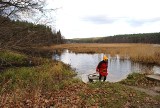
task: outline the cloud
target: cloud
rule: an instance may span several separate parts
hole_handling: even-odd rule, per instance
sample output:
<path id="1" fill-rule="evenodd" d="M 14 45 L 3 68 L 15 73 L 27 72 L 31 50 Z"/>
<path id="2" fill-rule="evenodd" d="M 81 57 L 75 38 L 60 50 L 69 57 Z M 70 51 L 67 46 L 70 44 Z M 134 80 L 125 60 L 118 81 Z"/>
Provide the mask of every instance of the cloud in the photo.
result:
<path id="1" fill-rule="evenodd" d="M 158 0 L 47 0 L 49 3 L 50 7 L 62 7 L 57 11 L 55 16 L 56 16 L 55 21 L 55 27 L 58 31 L 60 28 L 62 35 L 66 38 L 70 38 L 89 37 L 106 36 L 120 34 L 140 33 L 153 32 L 159 32 L 160 24 L 160 14 L 158 14 L 160 9 L 159 5 L 160 1 Z"/>
<path id="2" fill-rule="evenodd" d="M 93 24 L 98 24 L 96 25 L 103 24 L 111 24 L 115 23 L 120 22 L 128 23 L 131 27 L 138 27 L 142 26 L 147 23 L 155 23 L 160 21 L 160 17 L 150 18 L 146 19 L 148 18 L 145 18 L 141 19 L 143 18 L 138 18 L 124 17 L 109 17 L 105 15 L 98 15 L 94 16 L 87 16 L 81 19 L 84 21 L 91 22 Z"/>
<path id="3" fill-rule="evenodd" d="M 155 23 L 160 21 L 160 17 L 155 17 L 157 18 L 144 19 L 132 19 L 134 18 L 130 19 L 131 18 L 126 19 L 129 21 L 127 21 L 131 26 L 136 27 L 142 26 L 143 24 L 150 23 Z"/>
<path id="4" fill-rule="evenodd" d="M 87 16 L 83 18 L 81 18 L 85 21 L 86 21 L 96 24 L 109 24 L 113 23 L 118 19 L 114 18 L 108 17 L 104 15 L 97 15 L 95 16 Z"/>

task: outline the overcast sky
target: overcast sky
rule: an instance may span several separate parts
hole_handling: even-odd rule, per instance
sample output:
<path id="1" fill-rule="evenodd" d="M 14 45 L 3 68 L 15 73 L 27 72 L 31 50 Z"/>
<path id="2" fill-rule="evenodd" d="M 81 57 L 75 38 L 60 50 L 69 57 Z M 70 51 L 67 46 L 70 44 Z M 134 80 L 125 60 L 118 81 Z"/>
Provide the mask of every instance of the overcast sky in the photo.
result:
<path id="1" fill-rule="evenodd" d="M 78 38 L 95 37 L 110 36 L 120 34 L 124 34 L 143 33 L 156 32 L 160 32 L 160 16 L 159 12 L 160 8 L 159 3 L 160 5 L 160 0 L 47 0 L 48 5 L 47 8 L 59 8 L 55 13 L 54 11 L 53 15 L 56 20 L 54 26 L 56 30 L 60 29 L 63 36 L 68 39 L 74 38 Z"/>

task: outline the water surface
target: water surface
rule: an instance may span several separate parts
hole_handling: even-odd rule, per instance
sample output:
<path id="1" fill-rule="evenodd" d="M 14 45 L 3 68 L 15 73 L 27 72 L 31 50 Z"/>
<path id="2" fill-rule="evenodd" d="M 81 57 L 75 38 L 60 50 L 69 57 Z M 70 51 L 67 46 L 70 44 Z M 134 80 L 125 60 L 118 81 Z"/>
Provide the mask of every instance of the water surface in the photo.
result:
<path id="1" fill-rule="evenodd" d="M 98 64 L 102 59 L 104 54 L 103 53 L 99 54 L 86 54 L 78 53 L 78 54 L 70 52 L 67 50 L 66 50 L 59 56 L 56 54 L 53 55 L 53 59 L 56 59 L 65 63 L 71 65 L 71 67 L 75 69 L 77 73 L 77 77 L 78 77 L 83 80 L 81 81 L 88 82 L 88 75 L 96 72 L 96 68 Z M 159 73 L 160 75 L 160 67 L 158 66 L 151 66 L 138 63 L 131 62 L 129 59 L 123 60 L 122 61 L 118 55 L 117 55 L 113 57 L 112 58 L 109 54 L 105 54 L 107 55 L 109 59 L 108 60 L 108 70 L 109 74 L 108 74 L 106 82 L 107 81 L 112 82 L 116 82 L 126 78 L 128 74 L 132 73 L 133 72 L 146 72 L 151 71 L 154 73 Z"/>

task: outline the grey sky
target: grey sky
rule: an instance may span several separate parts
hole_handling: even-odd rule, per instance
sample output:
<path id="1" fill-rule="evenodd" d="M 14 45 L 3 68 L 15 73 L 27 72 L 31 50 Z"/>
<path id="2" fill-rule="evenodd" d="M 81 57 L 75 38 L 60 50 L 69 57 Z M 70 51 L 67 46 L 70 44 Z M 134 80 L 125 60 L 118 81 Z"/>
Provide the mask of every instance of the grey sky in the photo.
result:
<path id="1" fill-rule="evenodd" d="M 47 0 L 48 4 L 48 8 L 61 8 L 55 13 L 53 13 L 53 16 L 56 16 L 55 20 L 57 21 L 54 26 L 58 31 L 60 28 L 62 35 L 66 38 L 77 38 L 92 37 L 109 36 L 119 34 L 141 33 L 160 32 L 159 30 L 160 26 L 160 16 L 159 12 L 160 8 L 159 4 L 160 0 Z"/>

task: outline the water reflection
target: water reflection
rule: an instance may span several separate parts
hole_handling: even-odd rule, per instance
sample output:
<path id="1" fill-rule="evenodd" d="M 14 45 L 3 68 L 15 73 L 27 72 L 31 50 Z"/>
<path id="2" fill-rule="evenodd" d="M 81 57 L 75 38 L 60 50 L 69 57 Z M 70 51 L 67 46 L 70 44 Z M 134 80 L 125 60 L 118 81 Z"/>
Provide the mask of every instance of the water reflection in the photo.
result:
<path id="1" fill-rule="evenodd" d="M 72 68 L 76 69 L 77 75 L 78 73 L 77 77 L 81 78 L 83 82 L 88 82 L 88 76 L 86 75 L 90 74 L 95 73 L 96 67 L 98 64 L 102 59 L 104 54 L 77 54 L 70 52 L 67 50 L 65 50 L 61 55 L 57 55 L 53 54 L 53 59 L 59 60 L 67 64 L 70 64 Z M 108 62 L 108 69 L 109 73 L 106 81 L 112 82 L 116 82 L 126 78 L 126 76 L 132 72 L 140 72 L 153 71 L 155 73 L 160 73 L 160 67 L 156 66 L 149 66 L 138 63 L 131 62 L 131 61 L 127 59 L 125 60 L 121 60 L 119 56 L 117 54 L 115 57 L 111 57 L 109 54 L 107 55 L 109 59 Z"/>

